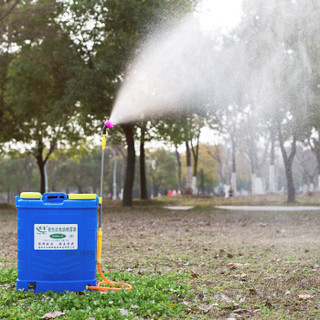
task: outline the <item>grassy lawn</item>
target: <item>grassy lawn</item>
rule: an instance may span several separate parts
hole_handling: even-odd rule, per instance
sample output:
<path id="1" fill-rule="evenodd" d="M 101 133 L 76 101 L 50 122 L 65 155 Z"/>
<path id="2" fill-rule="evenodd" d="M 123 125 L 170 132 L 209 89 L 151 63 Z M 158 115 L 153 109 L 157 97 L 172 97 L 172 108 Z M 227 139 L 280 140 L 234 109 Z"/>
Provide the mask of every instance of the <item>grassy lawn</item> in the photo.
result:
<path id="1" fill-rule="evenodd" d="M 37 294 L 15 291 L 16 272 L 16 214 L 14 208 L 5 206 L 0 207 L 0 319 L 38 319 L 53 309 L 65 313 L 56 319 L 229 319 L 320 319 L 320 211 L 292 212 L 237 212 L 214 209 L 214 204 L 285 204 L 285 198 L 276 196 L 269 198 L 261 197 L 222 199 L 191 197 L 164 198 L 152 201 L 136 202 L 133 208 L 122 208 L 118 201 L 107 201 L 104 206 L 103 223 L 103 255 L 102 264 L 105 275 L 111 279 L 126 281 L 134 286 L 133 292 L 109 293 L 86 292 L 62 294 L 54 293 Z M 162 206 L 173 205 L 195 205 L 194 209 L 187 211 L 170 211 Z M 299 198 L 300 204 L 320 205 L 320 196 Z"/>

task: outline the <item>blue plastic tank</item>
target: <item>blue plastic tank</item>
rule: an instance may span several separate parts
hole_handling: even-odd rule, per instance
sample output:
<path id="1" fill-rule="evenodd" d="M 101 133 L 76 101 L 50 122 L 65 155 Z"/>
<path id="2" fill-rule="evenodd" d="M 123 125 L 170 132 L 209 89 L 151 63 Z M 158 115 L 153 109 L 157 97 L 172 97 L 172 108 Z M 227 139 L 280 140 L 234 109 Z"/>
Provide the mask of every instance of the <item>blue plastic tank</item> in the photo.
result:
<path id="1" fill-rule="evenodd" d="M 84 291 L 87 285 L 96 286 L 96 253 L 97 231 L 97 210 L 99 203 L 99 198 L 93 194 L 77 194 L 68 196 L 63 193 L 45 193 L 45 194 L 25 192 L 15 198 L 17 211 L 18 269 L 17 289 L 32 290 L 36 292 L 45 292 L 49 290 L 57 292 L 72 291 Z"/>

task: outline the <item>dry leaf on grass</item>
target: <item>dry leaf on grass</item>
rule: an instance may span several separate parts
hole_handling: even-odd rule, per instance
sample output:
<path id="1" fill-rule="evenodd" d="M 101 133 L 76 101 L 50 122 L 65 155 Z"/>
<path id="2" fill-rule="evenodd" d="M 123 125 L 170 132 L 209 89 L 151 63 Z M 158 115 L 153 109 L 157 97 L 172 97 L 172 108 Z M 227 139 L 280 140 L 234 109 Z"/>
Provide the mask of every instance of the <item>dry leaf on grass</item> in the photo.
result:
<path id="1" fill-rule="evenodd" d="M 250 293 L 258 295 L 262 300 L 264 297 L 263 293 L 260 291 L 254 288 L 250 288 L 249 291 Z"/>
<path id="2" fill-rule="evenodd" d="M 240 263 L 231 263 L 233 262 L 227 264 L 230 268 L 234 269 L 239 267 L 246 266 L 249 264 L 247 263 L 244 264 Z"/>
<path id="3" fill-rule="evenodd" d="M 65 313 L 63 312 L 58 311 L 54 310 L 52 310 L 52 311 L 48 313 L 41 317 L 41 319 L 54 319 L 60 316 L 65 315 Z"/>
<path id="4" fill-rule="evenodd" d="M 302 295 L 298 295 L 298 298 L 301 300 L 307 300 L 312 299 L 312 296 L 307 294 L 300 294 Z"/>
<path id="5" fill-rule="evenodd" d="M 217 294 L 213 297 L 218 301 L 225 302 L 225 303 L 229 303 L 233 302 L 233 299 L 232 299 L 226 295 L 222 293 L 223 294 Z"/>

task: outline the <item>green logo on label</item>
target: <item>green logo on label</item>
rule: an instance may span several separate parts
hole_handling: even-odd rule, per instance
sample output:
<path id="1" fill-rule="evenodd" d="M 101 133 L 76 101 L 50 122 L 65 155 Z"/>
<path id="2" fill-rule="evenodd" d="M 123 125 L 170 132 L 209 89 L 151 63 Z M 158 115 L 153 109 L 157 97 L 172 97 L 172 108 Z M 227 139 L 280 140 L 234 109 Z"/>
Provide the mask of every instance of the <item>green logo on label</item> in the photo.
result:
<path id="1" fill-rule="evenodd" d="M 51 234 L 50 237 L 56 239 L 61 239 L 66 237 L 66 235 L 64 234 Z"/>

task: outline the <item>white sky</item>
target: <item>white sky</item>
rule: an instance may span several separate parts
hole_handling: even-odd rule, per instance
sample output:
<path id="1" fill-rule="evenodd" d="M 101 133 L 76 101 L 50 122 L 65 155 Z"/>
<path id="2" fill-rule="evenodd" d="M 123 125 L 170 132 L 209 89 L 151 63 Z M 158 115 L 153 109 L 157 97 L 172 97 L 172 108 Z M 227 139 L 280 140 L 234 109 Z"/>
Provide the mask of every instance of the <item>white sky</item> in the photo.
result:
<path id="1" fill-rule="evenodd" d="M 201 19 L 203 27 L 213 29 L 213 30 L 220 29 L 221 32 L 226 33 L 232 29 L 240 22 L 242 14 L 242 0 L 202 0 L 198 6 L 197 11 L 201 15 Z"/>

